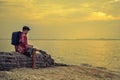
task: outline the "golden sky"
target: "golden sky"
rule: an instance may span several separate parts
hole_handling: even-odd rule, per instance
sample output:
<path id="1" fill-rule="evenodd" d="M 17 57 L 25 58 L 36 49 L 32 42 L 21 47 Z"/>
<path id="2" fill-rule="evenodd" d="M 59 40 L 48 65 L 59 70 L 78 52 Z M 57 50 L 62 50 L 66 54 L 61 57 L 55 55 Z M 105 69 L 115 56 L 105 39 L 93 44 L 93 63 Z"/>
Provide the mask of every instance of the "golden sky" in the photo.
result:
<path id="1" fill-rule="evenodd" d="M 36 39 L 71 39 L 90 38 L 120 38 L 120 8 L 120 0 L 0 0 L 0 37 L 1 39 L 6 38 L 10 38 L 13 31 L 20 30 L 22 26 L 26 25 L 30 26 L 32 30 L 30 31 L 29 38 Z M 3 36 L 3 32 L 4 34 L 6 36 Z"/>

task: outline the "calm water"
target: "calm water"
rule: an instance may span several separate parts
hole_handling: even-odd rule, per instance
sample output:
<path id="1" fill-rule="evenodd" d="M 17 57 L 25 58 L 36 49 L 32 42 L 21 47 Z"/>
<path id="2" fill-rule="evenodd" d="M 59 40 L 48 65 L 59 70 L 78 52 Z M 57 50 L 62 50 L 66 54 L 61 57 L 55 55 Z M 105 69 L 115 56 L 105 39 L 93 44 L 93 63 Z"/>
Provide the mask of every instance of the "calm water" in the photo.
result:
<path id="1" fill-rule="evenodd" d="M 53 58 L 57 61 L 55 62 L 60 62 L 70 64 L 74 64 L 79 65 L 83 63 L 90 64 L 94 66 L 97 66 L 106 67 L 106 68 L 118 71 L 120 71 L 120 40 L 30 40 L 29 43 L 33 44 L 36 48 L 40 48 L 38 49 L 44 50 L 53 56 Z M 10 40 L 0 40 L 0 51 L 12 51 L 14 50 L 13 46 L 10 45 Z"/>

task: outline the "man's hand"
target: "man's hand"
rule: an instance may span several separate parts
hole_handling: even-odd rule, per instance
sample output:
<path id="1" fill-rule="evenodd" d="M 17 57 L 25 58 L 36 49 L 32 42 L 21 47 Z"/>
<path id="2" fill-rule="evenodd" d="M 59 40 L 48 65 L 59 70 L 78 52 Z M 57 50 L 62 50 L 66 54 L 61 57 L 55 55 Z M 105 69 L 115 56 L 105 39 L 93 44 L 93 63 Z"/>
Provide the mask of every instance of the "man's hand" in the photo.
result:
<path id="1" fill-rule="evenodd" d="M 39 51 L 39 49 L 35 48 L 34 49 L 35 51 Z"/>
<path id="2" fill-rule="evenodd" d="M 31 48 L 35 50 L 35 51 L 39 51 L 39 49 L 35 48 L 33 48 L 33 45 L 28 45 L 25 47 L 30 48 Z"/>
<path id="3" fill-rule="evenodd" d="M 33 48 L 33 45 L 28 45 L 25 47 L 29 48 Z"/>

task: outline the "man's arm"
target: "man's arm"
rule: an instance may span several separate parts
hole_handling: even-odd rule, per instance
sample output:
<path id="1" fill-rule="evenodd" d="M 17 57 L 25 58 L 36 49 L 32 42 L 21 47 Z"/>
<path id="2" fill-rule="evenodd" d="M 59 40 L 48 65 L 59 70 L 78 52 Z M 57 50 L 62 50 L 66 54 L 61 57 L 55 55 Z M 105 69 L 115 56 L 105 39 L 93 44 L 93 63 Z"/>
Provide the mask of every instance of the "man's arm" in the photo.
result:
<path id="1" fill-rule="evenodd" d="M 26 45 L 26 48 L 33 48 L 33 45 Z"/>

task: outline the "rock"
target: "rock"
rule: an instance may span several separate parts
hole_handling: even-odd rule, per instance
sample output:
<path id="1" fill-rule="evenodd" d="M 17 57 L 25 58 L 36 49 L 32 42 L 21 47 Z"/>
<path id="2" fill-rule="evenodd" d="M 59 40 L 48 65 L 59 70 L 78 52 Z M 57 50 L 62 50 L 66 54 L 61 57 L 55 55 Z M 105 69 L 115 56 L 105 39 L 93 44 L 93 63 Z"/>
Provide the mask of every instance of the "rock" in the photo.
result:
<path id="1" fill-rule="evenodd" d="M 55 66 L 71 66 L 66 64 L 60 63 L 54 63 Z"/>
<path id="2" fill-rule="evenodd" d="M 107 68 L 103 67 L 95 67 L 102 70 L 107 70 Z"/>
<path id="3" fill-rule="evenodd" d="M 16 68 L 20 68 L 24 67 L 28 68 L 32 67 L 32 58 L 30 57 L 28 57 L 20 53 L 14 52 L 0 52 L 0 71 L 10 70 Z M 41 68 L 53 66 L 54 64 L 54 59 L 52 59 L 52 57 L 44 51 L 41 50 L 39 55 L 38 53 L 36 57 L 37 58 L 36 65 L 39 69 L 40 68 L 43 67 Z"/>
<path id="4" fill-rule="evenodd" d="M 82 63 L 84 64 L 81 64 L 81 66 L 88 67 L 92 67 L 92 65 L 86 64 Z"/>

